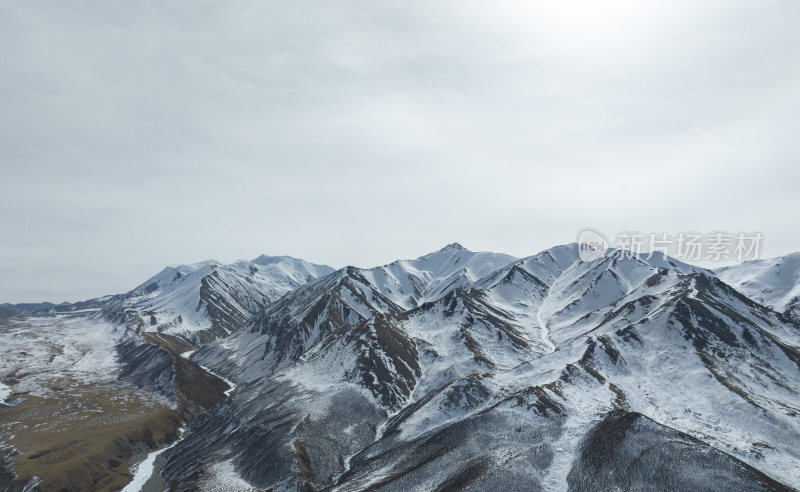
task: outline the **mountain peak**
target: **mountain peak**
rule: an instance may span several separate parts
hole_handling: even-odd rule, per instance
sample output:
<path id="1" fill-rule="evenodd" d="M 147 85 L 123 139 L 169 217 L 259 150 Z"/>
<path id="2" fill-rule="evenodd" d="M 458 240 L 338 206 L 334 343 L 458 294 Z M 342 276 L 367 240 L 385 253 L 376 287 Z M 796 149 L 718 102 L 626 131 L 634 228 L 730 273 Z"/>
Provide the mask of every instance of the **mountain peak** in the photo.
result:
<path id="1" fill-rule="evenodd" d="M 284 256 L 274 256 L 262 254 L 250 262 L 265 266 L 281 262 L 291 258 L 290 257 Z"/>
<path id="2" fill-rule="evenodd" d="M 452 243 L 448 244 L 440 249 L 426 254 L 416 259 L 419 260 L 425 260 L 433 258 L 441 258 L 450 257 L 454 255 L 467 254 L 474 253 L 457 242 Z"/>
<path id="3" fill-rule="evenodd" d="M 457 251 L 469 251 L 469 250 L 457 242 L 453 242 L 443 247 L 440 251 L 456 250 Z"/>

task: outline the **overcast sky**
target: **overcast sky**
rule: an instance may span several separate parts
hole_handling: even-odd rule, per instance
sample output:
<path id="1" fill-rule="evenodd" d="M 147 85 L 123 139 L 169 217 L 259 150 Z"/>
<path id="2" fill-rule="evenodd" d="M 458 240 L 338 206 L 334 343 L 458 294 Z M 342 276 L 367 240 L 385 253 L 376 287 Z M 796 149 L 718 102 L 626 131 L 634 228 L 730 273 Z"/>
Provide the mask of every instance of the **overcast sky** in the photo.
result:
<path id="1" fill-rule="evenodd" d="M 800 250 L 800 137 L 800 1 L 748 1 L 358 2 L 54 2 L 0 0 L 0 302 L 79 300 L 129 290 L 165 266 L 214 258 L 226 262 L 266 254 L 286 254 L 333 266 L 369 266 L 421 255 L 456 240 L 472 250 L 492 250 L 523 256 L 572 240 L 587 225 L 612 236 L 623 230 L 676 233 L 682 231 L 761 231 L 768 257 Z"/>

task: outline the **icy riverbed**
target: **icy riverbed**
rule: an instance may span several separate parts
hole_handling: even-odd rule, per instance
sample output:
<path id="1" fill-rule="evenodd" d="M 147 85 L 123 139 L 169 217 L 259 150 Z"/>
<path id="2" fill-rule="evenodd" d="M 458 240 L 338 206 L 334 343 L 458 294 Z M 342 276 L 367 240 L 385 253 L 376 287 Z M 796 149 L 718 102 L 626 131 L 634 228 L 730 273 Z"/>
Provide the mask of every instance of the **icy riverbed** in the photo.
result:
<path id="1" fill-rule="evenodd" d="M 135 475 L 131 482 L 122 489 L 122 492 L 141 492 L 147 483 L 157 471 L 155 464 L 157 459 L 161 454 L 175 446 L 182 440 L 184 433 L 184 429 L 180 429 L 181 437 L 169 446 L 160 449 L 152 452 L 141 462 L 133 466 L 130 471 Z"/>
<path id="2" fill-rule="evenodd" d="M 12 391 L 10 387 L 0 382 L 0 403 L 4 403 L 9 396 L 11 395 Z"/>

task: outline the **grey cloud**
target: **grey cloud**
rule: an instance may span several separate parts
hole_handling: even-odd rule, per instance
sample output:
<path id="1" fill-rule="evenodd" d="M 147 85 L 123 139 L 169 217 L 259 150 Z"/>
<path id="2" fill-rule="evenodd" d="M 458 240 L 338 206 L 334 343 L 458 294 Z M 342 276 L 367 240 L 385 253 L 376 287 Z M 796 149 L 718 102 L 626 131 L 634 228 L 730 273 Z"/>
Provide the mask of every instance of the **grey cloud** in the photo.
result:
<path id="1" fill-rule="evenodd" d="M 580 228 L 590 226 L 605 231 L 762 230 L 771 256 L 800 249 L 800 235 L 790 220 L 796 206 L 800 69 L 795 61 L 800 35 L 793 22 L 800 12 L 797 2 L 493 2 L 256 2 L 180 4 L 84 2 L 79 5 L 36 1 L 0 4 L 0 301 L 74 300 L 127 290 L 166 264 L 286 253 L 333 265 L 371 265 L 420 254 L 457 240 L 468 247 L 525 255 L 573 239 Z"/>

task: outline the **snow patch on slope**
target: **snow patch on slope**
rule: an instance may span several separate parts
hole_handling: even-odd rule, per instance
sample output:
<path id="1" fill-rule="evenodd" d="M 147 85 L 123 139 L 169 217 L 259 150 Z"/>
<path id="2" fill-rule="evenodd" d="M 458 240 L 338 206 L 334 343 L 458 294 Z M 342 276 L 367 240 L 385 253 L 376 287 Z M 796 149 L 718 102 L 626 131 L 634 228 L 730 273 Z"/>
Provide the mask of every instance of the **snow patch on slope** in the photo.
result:
<path id="1" fill-rule="evenodd" d="M 124 329 L 96 316 L 61 314 L 55 316 L 33 317 L 8 321 L 3 330 L 3 342 L 0 346 L 0 379 L 12 374 L 19 380 L 14 391 L 44 397 L 50 394 L 49 388 L 55 379 L 62 379 L 85 383 L 113 382 L 118 374 L 115 346 L 124 335 Z"/>
<path id="2" fill-rule="evenodd" d="M 794 253 L 783 257 L 750 261 L 716 270 L 717 275 L 725 282 L 752 298 L 780 312 L 784 312 L 794 300 L 800 298 L 800 253 Z"/>
<path id="3" fill-rule="evenodd" d="M 209 467 L 198 485 L 199 489 L 210 492 L 249 492 L 258 490 L 237 473 L 232 461 L 227 460 L 215 463 Z"/>

